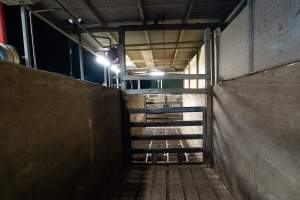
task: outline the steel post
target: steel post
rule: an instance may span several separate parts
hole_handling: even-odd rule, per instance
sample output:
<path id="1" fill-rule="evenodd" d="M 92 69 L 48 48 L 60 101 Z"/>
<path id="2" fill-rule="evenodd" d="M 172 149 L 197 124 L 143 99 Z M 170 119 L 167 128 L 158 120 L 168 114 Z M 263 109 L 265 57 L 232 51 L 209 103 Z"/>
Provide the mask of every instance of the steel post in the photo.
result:
<path id="1" fill-rule="evenodd" d="M 22 31 L 23 37 L 23 42 L 25 58 L 26 66 L 28 67 L 32 67 L 31 55 L 30 46 L 29 34 L 28 25 L 28 18 L 25 7 L 21 6 L 20 8 L 21 14 Z"/>

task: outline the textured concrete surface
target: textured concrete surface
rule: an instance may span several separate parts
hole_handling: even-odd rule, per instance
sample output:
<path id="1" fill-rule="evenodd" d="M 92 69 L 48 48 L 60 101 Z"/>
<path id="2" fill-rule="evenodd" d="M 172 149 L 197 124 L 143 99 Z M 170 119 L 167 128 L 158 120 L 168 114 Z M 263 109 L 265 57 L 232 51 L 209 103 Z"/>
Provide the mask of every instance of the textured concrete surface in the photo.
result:
<path id="1" fill-rule="evenodd" d="M 245 7 L 243 11 L 236 18 L 221 34 L 219 44 L 220 42 L 219 63 L 219 75 L 220 80 L 226 80 L 244 75 L 253 72 L 261 71 L 272 67 L 299 61 L 300 53 L 300 4 L 299 0 L 255 0 L 253 4 L 253 17 L 251 20 L 249 14 L 250 10 L 249 6 Z M 253 19 L 253 28 L 251 22 Z M 251 36 L 253 32 L 253 38 Z"/>
<path id="2" fill-rule="evenodd" d="M 214 88 L 215 95 L 213 115 L 214 113 L 214 151 L 215 165 L 219 174 L 233 194 L 237 199 L 246 200 L 298 200 L 300 196 L 300 106 L 299 102 L 300 96 L 300 63 L 294 65 L 281 67 L 234 80 L 224 82 Z"/>
<path id="3" fill-rule="evenodd" d="M 120 183 L 115 185 L 114 190 L 110 197 L 106 198 L 112 200 L 116 199 L 129 200 L 233 200 L 233 198 L 227 189 L 218 178 L 214 171 L 204 166 L 187 166 L 183 165 L 181 166 L 152 166 L 148 167 L 142 166 L 133 166 L 124 179 Z"/>
<path id="4" fill-rule="evenodd" d="M 4 200 L 25 199 L 44 199 L 88 199 L 87 194 L 94 183 L 100 186 L 92 194 L 101 193 L 122 170 L 124 158 L 122 150 L 122 128 L 121 95 L 118 90 L 103 87 L 93 84 L 72 79 L 68 77 L 42 71 L 31 70 L 27 68 L 4 62 L 0 62 L 0 186 L 0 199 Z M 100 187 L 106 184 L 104 188 Z"/>
<path id="5" fill-rule="evenodd" d="M 300 56 L 300 0 L 256 0 L 254 6 L 254 70 L 257 71 L 275 66 L 298 61 Z"/>
<path id="6" fill-rule="evenodd" d="M 244 75 L 250 72 L 249 63 L 249 8 L 247 5 L 243 10 L 233 21 L 222 33 L 219 40 L 219 79 L 224 80 Z"/>

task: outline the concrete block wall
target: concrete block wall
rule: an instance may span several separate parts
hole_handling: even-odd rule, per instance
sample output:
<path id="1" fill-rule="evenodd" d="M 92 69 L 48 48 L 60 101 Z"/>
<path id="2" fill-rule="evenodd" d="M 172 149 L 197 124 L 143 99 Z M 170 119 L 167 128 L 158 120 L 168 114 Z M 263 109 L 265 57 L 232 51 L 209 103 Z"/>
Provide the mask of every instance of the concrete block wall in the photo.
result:
<path id="1" fill-rule="evenodd" d="M 249 13 L 249 6 L 246 6 L 242 12 L 233 21 L 221 34 L 219 38 L 219 72 L 218 72 L 220 80 L 224 80 L 229 79 L 243 75 L 247 74 L 251 71 L 250 67 L 249 56 Z"/>
<path id="2" fill-rule="evenodd" d="M 220 46 L 219 55 L 219 80 L 226 80 L 242 76 L 251 73 L 265 70 L 277 66 L 299 61 L 300 55 L 300 2 L 296 0 L 252 0 L 254 6 L 246 6 L 243 10 L 225 30 L 221 34 L 219 42 Z"/>
<path id="3" fill-rule="evenodd" d="M 226 81 L 215 87 L 214 90 L 215 95 L 213 103 L 213 110 L 214 118 L 213 125 L 214 133 L 213 137 L 214 155 L 215 166 L 222 179 L 238 200 L 298 200 L 300 196 L 300 106 L 299 102 L 300 96 L 300 64 L 276 68 L 264 73 L 260 73 L 230 81 Z"/>
<path id="4" fill-rule="evenodd" d="M 300 92 L 300 66 L 299 62 L 300 56 L 300 25 L 300 2 L 296 0 L 253 0 L 253 6 L 247 6 L 233 22 L 221 34 L 220 42 L 219 75 L 222 81 L 214 87 L 213 110 L 213 141 L 215 166 L 222 179 L 238 200 L 295 200 L 300 198 L 300 136 L 299 132 L 300 106 L 299 102 Z"/>
<path id="5" fill-rule="evenodd" d="M 103 194 L 107 191 L 111 181 L 121 175 L 124 165 L 122 133 L 124 129 L 122 122 L 123 112 L 120 105 L 122 104 L 121 93 L 117 90 L 77 80 L 64 76 L 47 72 L 32 70 L 18 65 L 0 61 L 0 187 L 0 200 L 29 199 L 82 199 L 93 198 L 87 195 L 93 187 L 93 195 Z"/>

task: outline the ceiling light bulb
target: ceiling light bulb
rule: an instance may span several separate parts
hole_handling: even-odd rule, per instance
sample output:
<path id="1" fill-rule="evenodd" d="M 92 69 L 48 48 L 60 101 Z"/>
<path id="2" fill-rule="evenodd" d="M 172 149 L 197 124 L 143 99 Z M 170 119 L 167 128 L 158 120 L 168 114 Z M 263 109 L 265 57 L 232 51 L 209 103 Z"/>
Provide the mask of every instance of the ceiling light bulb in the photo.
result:
<path id="1" fill-rule="evenodd" d="M 101 55 L 97 55 L 96 57 L 96 61 L 100 64 L 105 66 L 106 67 L 110 65 L 111 63 L 109 59 L 105 56 L 100 54 Z"/>

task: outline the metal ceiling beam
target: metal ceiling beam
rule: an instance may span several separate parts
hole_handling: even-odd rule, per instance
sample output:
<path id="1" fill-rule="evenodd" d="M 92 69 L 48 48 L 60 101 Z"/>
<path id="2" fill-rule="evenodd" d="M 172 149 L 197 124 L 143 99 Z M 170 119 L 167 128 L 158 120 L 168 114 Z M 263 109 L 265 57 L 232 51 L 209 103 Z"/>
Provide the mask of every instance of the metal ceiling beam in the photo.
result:
<path id="1" fill-rule="evenodd" d="M 248 0 L 242 0 L 234 9 L 224 20 L 227 24 L 230 24 L 239 14 L 247 5 L 248 4 Z"/>
<path id="2" fill-rule="evenodd" d="M 85 28 L 82 24 L 78 22 L 78 20 L 64 5 L 58 0 L 54 0 L 67 14 L 71 17 L 74 22 L 75 23 L 79 26 L 78 27 L 88 34 L 101 48 L 105 47 L 91 34 L 91 32 Z"/>
<path id="3" fill-rule="evenodd" d="M 182 24 L 186 24 L 190 16 L 193 6 L 193 4 L 194 0 L 190 0 L 185 14 L 184 18 L 182 22 Z M 179 44 L 178 43 L 182 41 L 184 33 L 184 30 L 181 30 L 178 38 L 175 51 L 173 57 L 172 66 L 174 65 L 174 61 L 178 53 L 178 49 L 177 48 Z"/>
<path id="4" fill-rule="evenodd" d="M 204 42 L 202 41 L 186 41 L 182 42 L 167 42 L 161 43 L 163 42 L 155 43 L 150 43 L 151 46 L 162 45 L 173 45 L 178 43 L 179 44 L 191 44 L 195 43 L 200 44 Z M 148 46 L 148 44 L 146 43 L 139 43 L 135 44 L 127 44 L 126 47 L 135 47 L 144 46 Z"/>
<path id="5" fill-rule="evenodd" d="M 146 51 L 161 50 L 172 50 L 176 49 L 174 50 L 181 49 L 197 49 L 201 47 L 198 46 L 190 46 L 186 47 L 172 47 L 152 48 L 154 47 L 146 48 L 139 48 L 141 49 L 137 48 L 129 49 L 127 47 L 126 51 Z"/>
<path id="6" fill-rule="evenodd" d="M 135 25 L 126 25 L 115 27 L 106 27 L 104 26 L 92 27 L 85 28 L 91 32 L 110 32 L 129 31 L 139 31 L 158 30 L 203 30 L 206 28 L 212 28 L 223 27 L 227 24 L 225 23 L 217 23 L 214 22 L 210 23 L 196 23 L 176 24 L 159 24 Z"/>
<path id="7" fill-rule="evenodd" d="M 158 62 L 169 61 L 173 61 L 173 59 L 152 59 L 154 60 L 150 60 L 148 61 Z M 187 61 L 190 59 L 175 59 L 175 61 Z M 139 62 L 143 62 L 146 60 L 133 60 L 131 61 L 135 63 L 136 61 L 138 63 Z"/>
<path id="8" fill-rule="evenodd" d="M 145 19 L 143 7 L 141 0 L 136 0 L 138 9 L 142 23 L 145 24 Z M 144 31 L 145 38 L 147 43 L 148 43 L 148 47 L 151 49 L 151 47 L 150 42 L 151 44 L 150 37 L 148 31 Z M 148 55 L 153 59 L 153 52 L 151 51 L 152 52 Z M 154 62 L 151 62 L 150 65 L 150 67 L 155 66 Z M 144 57 L 145 52 L 144 54 L 142 51 L 142 56 Z M 146 61 L 145 63 L 147 64 Z M 147 54 L 146 55 L 147 57 Z"/>
<path id="9" fill-rule="evenodd" d="M 82 0 L 82 1 L 85 5 L 91 12 L 95 17 L 100 26 L 107 26 L 106 22 L 104 21 L 102 17 L 96 9 L 95 6 L 93 6 L 91 2 L 89 1 L 91 0 Z M 111 33 L 107 32 L 107 35 L 112 39 L 114 43 L 118 43 L 117 38 L 114 37 Z"/>
<path id="10" fill-rule="evenodd" d="M 93 4 L 89 1 L 91 0 L 82 0 L 82 1 L 85 5 L 92 13 L 96 18 L 98 22 L 101 26 L 106 26 L 106 23 L 105 22 L 96 9 L 94 5 L 91 5 Z"/>
<path id="11" fill-rule="evenodd" d="M 60 33 L 69 39 L 78 44 L 79 44 L 79 42 L 77 38 L 69 34 L 62 29 L 58 26 L 53 23 L 49 20 L 43 16 L 38 12 L 36 11 L 32 11 L 33 16 L 34 15 L 42 21 Z M 93 54 L 95 53 L 93 48 L 87 44 L 83 42 L 82 47 L 88 51 Z M 28 7 L 26 8 L 29 10 L 31 10 Z"/>

